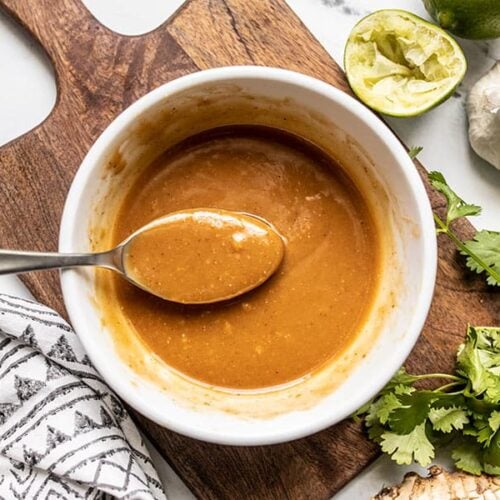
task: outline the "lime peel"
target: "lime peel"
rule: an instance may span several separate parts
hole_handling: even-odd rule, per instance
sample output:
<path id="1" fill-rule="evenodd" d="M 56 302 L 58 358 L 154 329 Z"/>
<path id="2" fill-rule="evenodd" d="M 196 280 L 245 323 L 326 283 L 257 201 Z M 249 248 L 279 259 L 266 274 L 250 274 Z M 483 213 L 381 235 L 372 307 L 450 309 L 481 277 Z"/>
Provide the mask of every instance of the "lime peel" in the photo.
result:
<path id="1" fill-rule="evenodd" d="M 442 29 L 410 13 L 400 10 L 379 10 L 364 18 L 355 26 L 350 35 L 345 50 L 345 67 L 349 83 L 355 94 L 366 104 L 373 109 L 384 114 L 395 116 L 412 116 L 420 114 L 442 102 L 451 95 L 463 78 L 466 70 L 465 56 L 457 43 Z"/>
<path id="2" fill-rule="evenodd" d="M 443 28 L 462 38 L 471 39 L 491 39 L 500 37 L 500 2 L 497 0 L 423 0 L 426 9 L 429 13 L 440 25 Z"/>

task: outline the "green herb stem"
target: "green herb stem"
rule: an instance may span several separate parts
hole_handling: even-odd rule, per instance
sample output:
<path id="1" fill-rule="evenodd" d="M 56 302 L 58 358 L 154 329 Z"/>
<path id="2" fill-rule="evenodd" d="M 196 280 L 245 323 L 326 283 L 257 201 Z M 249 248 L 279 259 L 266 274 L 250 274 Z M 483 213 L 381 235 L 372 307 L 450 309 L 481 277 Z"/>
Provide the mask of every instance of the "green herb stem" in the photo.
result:
<path id="1" fill-rule="evenodd" d="M 453 382 L 442 386 L 434 390 L 433 392 L 440 392 L 445 391 L 452 387 L 455 387 L 461 385 L 466 385 L 466 384 L 465 380 L 460 380 L 462 381 Z M 443 395 L 452 395 L 459 394 L 462 392 L 461 391 L 457 393 L 447 393 Z"/>
<path id="2" fill-rule="evenodd" d="M 493 269 L 477 255 L 473 252 L 469 250 L 467 246 L 460 240 L 450 228 L 449 225 L 444 223 L 437 214 L 433 213 L 435 222 L 438 227 L 438 232 L 446 234 L 453 242 L 459 250 L 463 253 L 467 255 L 473 260 L 488 274 L 495 280 L 500 283 L 500 273 L 498 273 Z"/>
<path id="3" fill-rule="evenodd" d="M 441 378 L 453 380 L 457 382 L 463 382 L 463 378 L 461 377 L 450 374 L 442 373 L 431 373 L 433 374 L 429 374 L 417 375 L 413 376 L 416 381 L 417 381 L 436 378 Z"/>

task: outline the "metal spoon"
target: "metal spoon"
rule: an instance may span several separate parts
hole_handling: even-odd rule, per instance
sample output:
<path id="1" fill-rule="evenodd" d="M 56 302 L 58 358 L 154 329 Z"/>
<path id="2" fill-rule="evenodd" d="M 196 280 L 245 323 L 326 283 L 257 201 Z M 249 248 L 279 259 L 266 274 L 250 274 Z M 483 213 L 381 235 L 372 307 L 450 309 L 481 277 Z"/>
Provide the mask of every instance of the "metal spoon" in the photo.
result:
<path id="1" fill-rule="evenodd" d="M 136 231 L 116 247 L 108 251 L 96 253 L 75 253 L 69 254 L 0 250 L 0 275 L 41 270 L 71 268 L 92 266 L 109 269 L 119 273 L 132 284 L 152 294 L 169 301 L 187 304 L 203 304 L 216 302 L 236 297 L 253 289 L 265 282 L 275 271 L 279 266 L 284 256 L 284 240 L 274 227 L 262 218 L 248 214 L 212 209 L 199 209 L 176 212 L 155 220 Z M 244 223 L 264 228 L 274 240 L 279 242 L 273 253 L 266 262 L 266 267 L 255 273 L 255 278 L 238 289 L 229 289 L 228 293 L 207 298 L 197 296 L 193 298 L 184 296 L 180 298 L 171 293 L 161 293 L 132 276 L 133 270 L 131 265 L 127 265 L 129 252 L 140 236 L 145 234 L 153 229 L 170 224 L 176 220 L 193 216 L 202 217 L 212 217 L 216 220 L 219 215 L 229 220 L 240 218 Z M 189 246 L 196 249 L 196 242 Z"/>

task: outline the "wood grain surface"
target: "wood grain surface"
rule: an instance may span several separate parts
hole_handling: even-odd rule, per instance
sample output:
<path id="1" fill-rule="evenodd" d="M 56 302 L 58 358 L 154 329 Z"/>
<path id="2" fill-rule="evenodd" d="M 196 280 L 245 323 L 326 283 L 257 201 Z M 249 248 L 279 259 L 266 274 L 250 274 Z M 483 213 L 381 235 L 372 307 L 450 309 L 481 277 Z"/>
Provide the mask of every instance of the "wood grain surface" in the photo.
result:
<path id="1" fill-rule="evenodd" d="M 0 247 L 5 248 L 55 250 L 63 204 L 72 179 L 87 150 L 112 119 L 133 101 L 155 87 L 181 75 L 210 67 L 238 64 L 255 64 L 288 68 L 317 77 L 347 91 L 343 73 L 282 0 L 191 0 L 169 21 L 149 34 L 137 37 L 120 36 L 100 25 L 78 0 L 0 0 L 8 12 L 29 30 L 46 51 L 54 66 L 58 84 L 58 100 L 50 116 L 34 130 L 0 148 Z M 250 448 L 219 446 L 196 441 L 168 431 L 136 414 L 138 423 L 198 497 L 214 499 L 307 499 L 328 498 L 378 456 L 378 450 L 366 440 L 358 426 L 347 421 L 308 438 L 282 445 Z M 462 341 L 467 321 L 476 324 L 500 324 L 500 293 L 484 286 L 483 279 L 467 272 L 451 244 L 443 238 L 439 246 L 439 267 L 435 297 L 423 334 L 407 362 L 409 368 L 418 372 L 452 370 L 455 347 Z M 26 276 L 25 281 L 36 297 L 64 314 L 57 273 L 40 273 Z M 466 222 L 460 222 L 457 232 L 469 236 L 474 229 Z M 433 207 L 438 208 L 444 202 L 439 195 L 428 190 Z M 425 169 L 416 165 L 425 180 Z"/>

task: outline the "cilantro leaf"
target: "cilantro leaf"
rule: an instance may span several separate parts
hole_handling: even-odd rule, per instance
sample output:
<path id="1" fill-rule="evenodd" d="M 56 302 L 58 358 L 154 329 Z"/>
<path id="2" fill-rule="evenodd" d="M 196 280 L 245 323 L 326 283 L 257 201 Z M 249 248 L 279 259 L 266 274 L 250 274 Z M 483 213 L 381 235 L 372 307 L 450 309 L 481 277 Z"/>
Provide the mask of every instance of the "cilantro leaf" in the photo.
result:
<path id="1" fill-rule="evenodd" d="M 466 248 L 481 259 L 491 271 L 487 279 L 488 284 L 493 285 L 500 286 L 500 232 L 483 230 L 476 233 L 473 239 L 468 241 L 464 242 Z M 466 263 L 469 268 L 479 274 L 485 271 L 486 269 L 465 252 L 460 252 L 464 255 L 468 255 Z"/>
<path id="2" fill-rule="evenodd" d="M 472 439 L 464 439 L 462 443 L 452 450 L 452 457 L 457 468 L 474 475 L 480 475 L 482 471 L 481 453 L 481 449 L 477 442 Z"/>
<path id="3" fill-rule="evenodd" d="M 377 397 L 373 398 L 357 410 L 352 416 L 353 418 L 357 419 L 365 414 L 365 421 L 368 427 L 369 426 L 378 420 L 377 412 L 379 408 L 383 406 L 384 402 L 379 399 L 384 395 L 390 393 L 393 391 L 397 394 L 408 394 L 415 390 L 410 386 L 420 378 L 418 377 L 407 373 L 404 367 L 401 367 L 395 374 L 385 387 L 382 389 Z M 384 411 L 382 408 L 382 414 Z"/>
<path id="4" fill-rule="evenodd" d="M 383 398 L 381 397 L 375 399 L 371 404 L 366 412 L 365 419 L 365 424 L 367 427 L 371 427 L 380 423 L 378 414 L 379 410 L 383 407 L 384 403 Z"/>
<path id="5" fill-rule="evenodd" d="M 500 403 L 500 347 L 498 346 L 500 335 L 500 328 L 475 328 L 469 325 L 467 333 L 467 340 L 463 347 L 461 347 L 457 360 L 458 371 L 469 379 L 469 387 L 466 395 L 477 396 L 484 394 L 489 401 L 494 404 Z"/>
<path id="6" fill-rule="evenodd" d="M 453 221 L 461 217 L 479 215 L 481 212 L 481 207 L 467 203 L 458 196 L 448 185 L 443 175 L 439 172 L 433 171 L 428 174 L 429 181 L 433 187 L 444 195 L 447 201 L 447 211 L 446 222 L 448 226 Z"/>
<path id="7" fill-rule="evenodd" d="M 400 384 L 396 385 L 393 389 L 395 394 L 397 395 L 401 395 L 405 394 L 407 395 L 412 394 L 416 390 L 414 387 L 406 385 Z"/>
<path id="8" fill-rule="evenodd" d="M 444 409 L 452 408 L 467 407 L 467 403 L 465 398 L 463 394 L 459 394 L 451 395 L 447 393 L 443 393 L 439 392 L 439 397 L 432 403 L 432 407 L 437 409 L 446 408 Z M 466 383 L 464 378 L 463 384 L 465 388 Z"/>
<path id="9" fill-rule="evenodd" d="M 488 423 L 493 432 L 497 432 L 499 430 L 500 426 L 500 411 L 493 411 L 490 416 L 488 420 Z"/>
<path id="10" fill-rule="evenodd" d="M 428 418 L 431 403 L 438 396 L 430 391 L 418 391 L 408 395 L 399 396 L 400 406 L 392 411 L 388 419 L 391 430 L 400 434 L 407 434 L 411 432 Z"/>
<path id="11" fill-rule="evenodd" d="M 466 395 L 467 406 L 473 415 L 476 420 L 480 420 L 489 415 L 493 411 L 499 408 L 498 404 L 486 399 L 482 395 L 476 397 L 471 391 L 468 385 L 463 391 L 465 397 Z"/>
<path id="12" fill-rule="evenodd" d="M 500 474 L 500 432 L 496 432 L 489 445 L 485 450 L 483 454 L 483 465 L 486 472 L 492 474 Z"/>
<path id="13" fill-rule="evenodd" d="M 368 431 L 368 437 L 373 441 L 379 444 L 380 444 L 382 439 L 381 437 L 384 432 L 385 432 L 385 428 L 381 425 L 377 423 L 369 427 L 367 433 Z"/>
<path id="14" fill-rule="evenodd" d="M 360 421 L 362 416 L 369 413 L 373 405 L 376 398 L 373 398 L 366 403 L 355 411 L 351 416 L 355 421 Z"/>
<path id="15" fill-rule="evenodd" d="M 477 340 L 477 344 L 480 349 L 489 350 L 496 353 L 497 355 L 500 354 L 500 327 L 473 327 L 469 326 L 468 330 L 473 330 L 476 332 Z M 500 364 L 500 358 L 497 358 L 499 366 Z"/>
<path id="16" fill-rule="evenodd" d="M 461 430 L 469 421 L 468 413 L 466 409 L 452 406 L 447 408 L 431 408 L 429 412 L 429 419 L 433 426 L 434 430 L 446 433 L 450 433 L 454 430 Z"/>
<path id="17" fill-rule="evenodd" d="M 385 390 L 391 390 L 395 388 L 393 387 L 400 386 L 410 386 L 415 382 L 419 380 L 419 377 L 414 375 L 408 374 L 405 368 L 401 367 L 396 373 L 384 389 Z"/>
<path id="18" fill-rule="evenodd" d="M 396 395 L 396 394 L 391 392 L 381 397 L 381 405 L 377 410 L 376 414 L 381 424 L 386 424 L 389 418 L 391 413 L 396 409 L 402 406 L 402 404 Z M 400 385 L 396 387 L 401 387 Z"/>
<path id="19" fill-rule="evenodd" d="M 473 436 L 476 438 L 477 442 L 484 446 L 489 446 L 493 437 L 495 433 L 491 428 L 488 423 L 488 421 L 474 420 L 473 426 L 465 431 L 464 432 L 465 435 Z"/>
<path id="20" fill-rule="evenodd" d="M 484 471 L 486 474 L 500 476 L 500 466 L 495 466 L 491 464 L 487 463 L 485 463 L 484 466 Z"/>
<path id="21" fill-rule="evenodd" d="M 434 457 L 434 448 L 426 434 L 424 422 L 414 428 L 412 432 L 404 435 L 398 434 L 394 432 L 385 432 L 381 437 L 381 450 L 389 454 L 398 464 L 410 464 L 414 458 L 420 465 L 425 466 L 429 465 Z"/>
<path id="22" fill-rule="evenodd" d="M 423 147 L 419 146 L 414 146 L 409 149 L 408 154 L 413 161 L 423 149 Z"/>
<path id="23" fill-rule="evenodd" d="M 461 349 L 457 359 L 457 363 L 459 371 L 468 378 L 473 393 L 479 395 L 485 392 L 491 384 L 486 368 L 482 363 L 479 350 L 477 348 L 477 332 L 473 327 L 469 327 L 467 334 L 467 341 Z"/>

